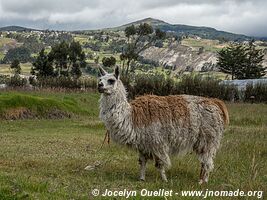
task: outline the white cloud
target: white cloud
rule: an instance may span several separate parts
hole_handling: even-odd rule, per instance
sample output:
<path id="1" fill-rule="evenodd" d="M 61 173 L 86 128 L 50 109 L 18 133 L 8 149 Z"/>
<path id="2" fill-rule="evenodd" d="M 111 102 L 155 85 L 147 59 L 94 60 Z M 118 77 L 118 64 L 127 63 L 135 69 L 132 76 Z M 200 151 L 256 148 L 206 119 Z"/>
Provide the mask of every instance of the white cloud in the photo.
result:
<path id="1" fill-rule="evenodd" d="M 164 20 L 170 23 L 175 23 L 213 27 L 220 30 L 259 36 L 267 36 L 267 26 L 265 22 L 267 14 L 264 9 L 267 7 L 267 2 L 264 0 L 224 0 L 220 1 L 210 0 L 156 0 L 137 0 L 133 1 L 113 0 L 106 1 L 104 0 L 46 0 L 0 0 L 0 26 L 9 25 L 13 24 L 43 28 L 74 29 L 88 29 L 117 26 L 126 23 L 136 20 L 148 17 L 152 17 Z"/>

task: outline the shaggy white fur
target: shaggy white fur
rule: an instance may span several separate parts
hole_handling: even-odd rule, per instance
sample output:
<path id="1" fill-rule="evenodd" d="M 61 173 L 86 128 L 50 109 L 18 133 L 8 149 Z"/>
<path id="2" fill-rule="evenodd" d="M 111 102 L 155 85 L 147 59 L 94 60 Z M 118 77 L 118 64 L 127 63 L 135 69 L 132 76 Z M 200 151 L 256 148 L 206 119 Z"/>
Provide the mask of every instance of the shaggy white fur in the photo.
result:
<path id="1" fill-rule="evenodd" d="M 207 182 L 209 173 L 213 168 L 213 160 L 220 143 L 223 133 L 225 124 L 228 122 L 228 113 L 224 104 L 220 100 L 187 95 L 160 97 L 151 95 L 139 98 L 130 103 L 127 100 L 127 94 L 124 86 L 119 78 L 119 72 L 117 66 L 113 74 L 108 74 L 104 69 L 100 68 L 100 76 L 98 87 L 100 93 L 102 93 L 100 101 L 100 116 L 110 134 L 111 139 L 117 143 L 129 146 L 139 152 L 139 160 L 141 168 L 140 175 L 140 180 L 145 180 L 145 173 L 146 163 L 149 158 L 155 160 L 155 165 L 159 170 L 163 180 L 167 181 L 165 169 L 171 166 L 170 155 L 173 154 L 183 155 L 189 152 L 195 151 L 201 163 L 200 183 Z M 180 115 L 173 114 L 169 114 L 180 108 L 184 110 Z M 136 123 L 137 118 L 147 113 L 151 116 L 143 116 L 140 118 L 144 123 Z M 135 112 L 137 109 L 141 113 Z M 181 105 L 177 107 L 174 105 Z M 150 121 L 144 120 L 149 119 Z"/>

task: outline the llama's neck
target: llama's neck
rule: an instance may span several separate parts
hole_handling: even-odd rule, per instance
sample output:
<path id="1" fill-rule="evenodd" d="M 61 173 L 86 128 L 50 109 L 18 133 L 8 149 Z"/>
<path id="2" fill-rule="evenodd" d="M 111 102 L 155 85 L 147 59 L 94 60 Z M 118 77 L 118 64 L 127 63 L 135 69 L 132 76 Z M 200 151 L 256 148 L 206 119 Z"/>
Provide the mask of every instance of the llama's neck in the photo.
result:
<path id="1" fill-rule="evenodd" d="M 118 90 L 114 93 L 110 95 L 103 94 L 101 95 L 100 104 L 100 117 L 103 121 L 104 122 L 106 127 L 110 133 L 112 139 L 121 144 L 127 144 L 131 145 L 131 144 L 135 143 L 134 140 L 133 134 L 134 134 L 132 122 L 131 111 L 131 107 L 127 100 L 127 97 L 125 89 L 121 82 L 118 82 Z"/>

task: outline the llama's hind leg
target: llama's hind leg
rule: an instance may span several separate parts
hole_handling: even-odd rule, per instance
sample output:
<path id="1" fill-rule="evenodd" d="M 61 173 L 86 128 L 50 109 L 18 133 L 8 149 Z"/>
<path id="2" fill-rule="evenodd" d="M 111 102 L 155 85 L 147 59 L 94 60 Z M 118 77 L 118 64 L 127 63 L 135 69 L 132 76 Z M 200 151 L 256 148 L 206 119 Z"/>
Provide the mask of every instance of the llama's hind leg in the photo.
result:
<path id="1" fill-rule="evenodd" d="M 213 169 L 214 165 L 213 164 L 213 159 L 216 152 L 215 150 L 211 151 L 210 151 L 203 153 L 198 154 L 199 159 L 201 163 L 201 167 L 200 176 L 199 184 L 207 183 L 209 178 L 209 174 Z"/>
<path id="2" fill-rule="evenodd" d="M 145 181 L 145 173 L 146 169 L 147 157 L 144 155 L 140 153 L 139 156 L 140 171 L 140 179 L 141 181 Z"/>
<path id="3" fill-rule="evenodd" d="M 209 174 L 213 168 L 213 164 L 201 163 L 201 170 L 200 175 L 199 184 L 207 183 L 209 178 Z"/>

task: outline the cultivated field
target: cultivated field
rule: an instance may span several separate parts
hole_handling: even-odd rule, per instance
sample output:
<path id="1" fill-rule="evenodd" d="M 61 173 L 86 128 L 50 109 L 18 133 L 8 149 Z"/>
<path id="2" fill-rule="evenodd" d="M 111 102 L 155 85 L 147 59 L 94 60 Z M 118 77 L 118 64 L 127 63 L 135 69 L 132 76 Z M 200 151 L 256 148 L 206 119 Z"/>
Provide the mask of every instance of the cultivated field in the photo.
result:
<path id="1" fill-rule="evenodd" d="M 151 161 L 148 166 L 146 183 L 138 181 L 139 170 L 137 153 L 115 144 L 105 145 L 100 149 L 105 133 L 104 125 L 98 120 L 98 94 L 71 93 L 17 92 L 0 92 L 0 116 L 4 116 L 5 107 L 14 108 L 14 113 L 17 108 L 25 107 L 38 114 L 43 108 L 54 107 L 73 114 L 71 119 L 58 119 L 0 120 L 0 199 L 98 199 L 92 197 L 91 192 L 94 187 L 103 191 L 107 189 L 113 190 L 124 189 L 139 191 L 144 188 L 151 190 L 164 189 L 180 192 L 182 190 L 242 190 L 246 191 L 253 190 L 263 190 L 266 197 L 267 186 L 267 104 L 228 104 L 231 124 L 227 129 L 215 162 L 215 169 L 211 175 L 209 184 L 201 186 L 198 185 L 198 177 L 200 169 L 199 163 L 194 153 L 183 158 L 172 158 L 172 168 L 167 172 L 169 183 L 162 183 L 158 172 Z M 96 167 L 90 171 L 83 170 L 88 164 Z M 201 199 L 194 197 L 180 198 L 174 197 L 168 199 Z M 258 197 L 237 197 L 235 199 L 255 199 Z M 134 197 L 131 199 L 143 199 L 140 197 Z M 221 197 L 215 199 L 229 199 Z"/>
<path id="2" fill-rule="evenodd" d="M 32 64 L 30 63 L 22 63 L 20 64 L 21 68 L 21 74 L 24 75 L 29 75 L 32 73 L 30 73 L 32 66 Z M 10 68 L 10 64 L 0 64 L 0 74 L 3 75 L 9 75 L 13 74 L 13 72 Z"/>

